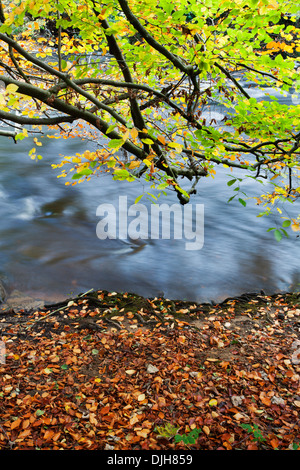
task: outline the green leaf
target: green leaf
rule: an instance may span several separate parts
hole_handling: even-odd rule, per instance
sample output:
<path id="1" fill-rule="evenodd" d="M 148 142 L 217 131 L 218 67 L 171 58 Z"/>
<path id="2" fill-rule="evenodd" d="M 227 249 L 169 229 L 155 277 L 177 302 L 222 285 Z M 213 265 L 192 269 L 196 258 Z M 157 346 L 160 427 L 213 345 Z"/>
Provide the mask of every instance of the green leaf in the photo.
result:
<path id="1" fill-rule="evenodd" d="M 38 417 L 43 415 L 45 412 L 46 411 L 42 410 L 38 409 L 36 412 L 36 416 L 38 416 Z"/>
<path id="2" fill-rule="evenodd" d="M 62 366 L 61 364 L 61 369 L 66 370 L 68 370 L 68 365 L 67 364 L 63 364 Z"/>
<path id="3" fill-rule="evenodd" d="M 126 179 L 131 176 L 130 175 L 128 171 L 124 169 L 117 169 L 119 170 L 115 170 L 114 173 L 113 179 L 116 180 L 121 180 Z"/>
<path id="4" fill-rule="evenodd" d="M 241 198 L 238 199 L 241 204 L 245 207 L 246 207 L 246 201 Z"/>
<path id="5" fill-rule="evenodd" d="M 109 127 L 106 132 L 106 134 L 108 134 L 114 130 L 116 126 L 117 125 L 113 125 L 109 126 Z"/>
<path id="6" fill-rule="evenodd" d="M 290 226 L 291 225 L 291 221 L 289 220 L 285 220 L 282 225 L 282 227 L 286 228 Z"/>
<path id="7" fill-rule="evenodd" d="M 87 168 L 85 169 L 84 169 L 78 173 L 75 173 L 72 177 L 72 179 L 79 179 L 83 177 L 83 176 L 87 176 L 93 173 L 93 171 L 91 169 Z"/>
<path id="8" fill-rule="evenodd" d="M 83 169 L 80 173 L 80 174 L 85 176 L 88 175 L 92 174 L 93 172 L 91 169 L 87 168 L 85 169 Z"/>
<path id="9" fill-rule="evenodd" d="M 283 234 L 288 238 L 289 238 L 289 236 L 287 232 L 285 232 L 287 231 L 282 228 L 280 229 Z"/>
<path id="10" fill-rule="evenodd" d="M 227 182 L 227 186 L 229 186 L 233 185 L 236 181 L 236 179 L 233 179 Z"/>
<path id="11" fill-rule="evenodd" d="M 276 229 L 274 232 L 274 234 L 276 241 L 279 241 L 277 242 L 281 241 L 282 237 L 282 232 L 281 234 L 280 230 Z"/>
<path id="12" fill-rule="evenodd" d="M 122 139 L 113 139 L 108 143 L 108 147 L 111 148 L 115 149 L 119 148 L 124 144 L 124 140 Z"/>
<path id="13" fill-rule="evenodd" d="M 159 190 L 165 189 L 165 188 L 169 186 L 168 183 L 162 183 L 158 185 L 157 188 Z"/>
<path id="14" fill-rule="evenodd" d="M 145 138 L 146 139 L 141 139 L 142 142 L 146 144 L 151 145 L 153 144 L 153 141 L 151 139 Z"/>

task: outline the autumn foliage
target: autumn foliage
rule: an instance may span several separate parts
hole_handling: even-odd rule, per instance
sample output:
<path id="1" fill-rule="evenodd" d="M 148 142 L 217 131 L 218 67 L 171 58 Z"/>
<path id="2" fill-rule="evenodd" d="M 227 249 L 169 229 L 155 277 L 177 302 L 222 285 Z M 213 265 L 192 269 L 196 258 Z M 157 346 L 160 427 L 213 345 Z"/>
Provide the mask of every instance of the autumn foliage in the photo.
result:
<path id="1" fill-rule="evenodd" d="M 195 304 L 158 298 L 143 299 L 130 294 L 119 294 L 100 291 L 90 296 L 85 296 L 34 312 L 1 312 L 0 323 L 5 344 L 5 360 L 0 366 L 0 449 L 15 449 L 162 450 L 166 449 L 229 450 L 245 449 L 250 450 L 291 450 L 299 448 L 300 391 L 299 387 L 300 355 L 299 327 L 300 323 L 299 295 L 253 296 L 227 300 L 216 306 Z"/>
<path id="2" fill-rule="evenodd" d="M 270 93 L 257 100 L 252 94 L 251 89 L 280 88 L 284 93 L 297 86 L 296 59 L 300 52 L 299 34 L 296 25 L 297 4 L 289 0 L 213 0 L 206 2 L 181 0 L 174 3 L 166 1 L 108 0 L 103 3 L 96 0 L 60 0 L 56 2 L 26 0 L 15 4 L 3 3 L 0 13 L 0 79 L 3 85 L 0 106 L 0 120 L 17 127 L 12 131 L 2 131 L 2 135 L 12 135 L 16 142 L 46 126 L 51 132 L 36 137 L 30 156 L 33 160 L 42 158 L 42 143 L 45 138 L 69 138 L 77 136 L 99 144 L 82 154 L 66 155 L 56 167 L 63 168 L 60 176 L 67 179 L 67 184 L 76 184 L 104 172 L 111 172 L 114 179 L 131 181 L 145 177 L 160 192 L 175 191 L 183 205 L 188 202 L 203 178 L 213 178 L 220 166 L 239 173 L 240 181 L 234 175 L 233 196 L 246 205 L 240 182 L 252 178 L 269 186 L 258 185 L 255 201 L 262 206 L 262 214 L 269 214 L 278 201 L 295 202 L 299 195 L 299 105 L 289 106 L 280 103 Z M 288 226 L 298 232 L 300 220 L 296 218 L 284 220 L 285 226 L 274 234 L 280 238 Z M 224 108 L 224 118 L 219 120 L 209 114 L 214 102 Z"/>

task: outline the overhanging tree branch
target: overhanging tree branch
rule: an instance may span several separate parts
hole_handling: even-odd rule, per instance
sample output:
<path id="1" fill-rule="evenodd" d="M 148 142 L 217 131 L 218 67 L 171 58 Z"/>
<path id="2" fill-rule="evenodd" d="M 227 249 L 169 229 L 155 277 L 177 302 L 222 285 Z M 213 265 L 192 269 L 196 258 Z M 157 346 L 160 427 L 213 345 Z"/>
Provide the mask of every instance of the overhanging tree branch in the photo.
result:
<path id="1" fill-rule="evenodd" d="M 172 53 L 165 47 L 160 43 L 153 38 L 153 37 L 147 30 L 138 20 L 134 14 L 132 13 L 126 0 L 117 0 L 123 12 L 128 20 L 131 24 L 141 35 L 149 45 L 159 52 L 170 61 L 180 70 L 189 76 L 194 74 L 193 66 L 186 66 L 182 60 Z"/>

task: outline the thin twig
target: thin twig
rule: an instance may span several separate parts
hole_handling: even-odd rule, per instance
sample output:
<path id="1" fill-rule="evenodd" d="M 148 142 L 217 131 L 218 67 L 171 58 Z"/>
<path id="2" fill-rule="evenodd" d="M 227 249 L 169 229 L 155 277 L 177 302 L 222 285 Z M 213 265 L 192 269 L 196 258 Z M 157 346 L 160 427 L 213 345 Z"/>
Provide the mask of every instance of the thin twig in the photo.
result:
<path id="1" fill-rule="evenodd" d="M 45 316 L 42 317 L 35 320 L 30 324 L 26 327 L 26 329 L 30 328 L 32 325 L 40 321 L 44 320 L 50 316 L 69 307 L 69 302 L 73 302 L 76 300 L 74 299 L 72 300 L 70 300 L 67 305 L 66 305 L 51 312 Z M 75 298 L 77 299 L 81 298 L 83 297 L 90 292 L 94 290 L 92 289 L 89 290 L 83 294 L 82 294 Z"/>

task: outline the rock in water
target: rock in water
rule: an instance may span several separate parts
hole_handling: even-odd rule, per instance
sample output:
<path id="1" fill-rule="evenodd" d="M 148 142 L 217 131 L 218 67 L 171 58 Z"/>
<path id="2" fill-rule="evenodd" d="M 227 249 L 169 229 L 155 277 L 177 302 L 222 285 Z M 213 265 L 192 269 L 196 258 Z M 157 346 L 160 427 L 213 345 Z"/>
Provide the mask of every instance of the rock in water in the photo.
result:
<path id="1" fill-rule="evenodd" d="M 0 303 L 3 303 L 5 300 L 7 296 L 7 294 L 3 284 L 1 280 L 0 281 Z"/>
<path id="2" fill-rule="evenodd" d="M 12 309 L 16 311 L 20 310 L 21 309 L 29 310 L 43 308 L 44 304 L 44 301 L 27 296 L 26 294 L 21 292 L 17 290 L 13 290 L 10 294 L 6 299 L 5 304 L 2 305 L 2 308 L 8 309 Z"/>

